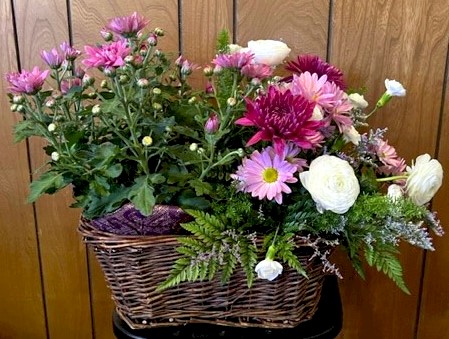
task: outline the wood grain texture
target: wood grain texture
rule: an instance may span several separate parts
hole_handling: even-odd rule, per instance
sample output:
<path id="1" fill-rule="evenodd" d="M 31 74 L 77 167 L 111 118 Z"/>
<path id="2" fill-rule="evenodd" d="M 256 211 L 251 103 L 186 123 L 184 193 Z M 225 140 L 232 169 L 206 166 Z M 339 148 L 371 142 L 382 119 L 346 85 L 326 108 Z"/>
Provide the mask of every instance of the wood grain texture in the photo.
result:
<path id="1" fill-rule="evenodd" d="M 110 1 L 102 0 L 98 1 L 86 0 L 72 0 L 71 5 L 71 23 L 74 45 L 83 51 L 83 45 L 101 43 L 100 29 L 113 17 L 129 15 L 136 11 L 150 21 L 148 28 L 162 27 L 166 35 L 159 39 L 158 48 L 177 54 L 178 50 L 178 9 L 177 0 L 127 1 Z M 114 305 L 102 271 L 93 253 L 89 251 L 90 280 L 93 323 L 93 332 L 96 339 L 108 339 L 113 338 L 112 327 L 112 312 Z"/>
<path id="2" fill-rule="evenodd" d="M 326 57 L 326 51 L 328 31 L 329 0 L 254 0 L 237 0 L 237 30 L 236 34 L 238 43 L 245 46 L 249 40 L 266 39 L 283 40 L 292 50 L 290 57 L 293 58 L 298 54 L 307 53 L 316 54 L 324 58 Z"/>
<path id="3" fill-rule="evenodd" d="M 32 205 L 25 204 L 29 180 L 29 172 L 26 143 L 13 144 L 12 127 L 22 118 L 18 115 L 9 111 L 9 101 L 6 95 L 7 89 L 5 81 L 0 81 L 0 105 L 2 113 L 2 122 L 0 126 L 0 140 L 2 140 L 2 149 L 0 156 L 0 301 L 2 310 L 0 320 L 0 338 L 46 338 L 45 314 L 40 276 L 40 264 L 38 256 L 38 246 Z M 17 57 L 14 38 L 12 8 L 10 1 L 2 1 L 0 5 L 0 43 L 4 50 L 0 55 L 0 74 L 17 70 Z M 19 326 L 26 322 L 27 326 Z"/>
<path id="4" fill-rule="evenodd" d="M 384 78 L 400 80 L 407 89 L 407 96 L 403 98 L 395 98 L 388 106 L 377 112 L 371 121 L 372 126 L 388 126 L 387 139 L 408 162 L 415 156 L 426 152 L 432 154 L 435 150 L 447 41 L 447 5 L 447 1 L 416 0 L 386 1 L 335 1 L 330 60 L 348 75 L 347 80 L 350 86 L 357 88 L 365 86 L 370 90 L 366 98 L 373 105 L 384 90 Z M 365 283 L 356 277 L 348 276 L 341 282 L 345 319 L 344 338 L 414 338 L 418 304 L 423 252 L 408 246 L 401 246 L 401 260 L 404 265 L 405 279 L 413 295 L 409 296 L 404 294 L 379 273 L 370 270 Z"/>
<path id="5" fill-rule="evenodd" d="M 66 189 L 53 196 L 44 196 L 36 202 L 36 212 L 42 263 L 42 273 L 44 286 L 48 328 L 50 338 L 91 338 L 91 328 L 90 301 L 85 249 L 76 230 L 79 217 L 79 211 L 68 207 L 72 202 L 71 191 Z M 41 1 L 15 0 L 16 18 L 20 56 L 22 67 L 28 69 L 36 65 L 44 66 L 39 54 L 42 49 L 48 50 L 69 39 L 68 33 L 67 12 L 65 2 L 53 0 Z M 43 144 L 40 140 L 32 139 L 30 153 L 33 172 L 39 168 L 48 161 L 42 149 Z"/>
<path id="6" fill-rule="evenodd" d="M 446 90 L 442 107 L 441 129 L 436 156 L 442 164 L 446 177 L 438 194 L 433 201 L 432 208 L 436 210 L 446 231 L 445 237 L 435 239 L 434 245 L 437 251 L 427 253 L 425 265 L 424 285 L 423 287 L 417 339 L 448 339 L 449 337 L 449 265 L 449 241 L 448 237 L 449 225 L 449 212 L 448 208 L 449 186 L 449 77 L 449 73 L 445 80 L 446 86 Z M 434 10 L 440 14 L 436 19 L 440 16 L 447 20 L 439 21 L 435 20 L 434 26 L 441 30 L 446 34 L 441 39 L 441 56 L 437 59 L 441 59 L 444 56 L 443 47 L 449 48 L 448 5 L 442 3 Z"/>

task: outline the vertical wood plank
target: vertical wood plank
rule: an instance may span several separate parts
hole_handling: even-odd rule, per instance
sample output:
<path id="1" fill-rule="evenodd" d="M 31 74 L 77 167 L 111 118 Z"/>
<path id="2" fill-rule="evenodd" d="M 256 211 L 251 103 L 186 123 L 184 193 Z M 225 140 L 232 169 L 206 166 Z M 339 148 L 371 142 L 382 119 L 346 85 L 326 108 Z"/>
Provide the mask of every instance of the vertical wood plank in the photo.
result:
<path id="1" fill-rule="evenodd" d="M 177 0 L 154 0 L 150 1 L 138 0 L 121 1 L 117 0 L 72 0 L 71 5 L 72 27 L 74 45 L 82 51 L 84 45 L 102 42 L 99 32 L 112 17 L 129 15 L 136 11 L 150 21 L 148 28 L 162 27 L 165 32 L 165 36 L 159 40 L 158 48 L 177 55 L 178 51 L 178 5 Z M 103 273 L 92 252 L 89 252 L 90 277 L 93 321 L 93 327 L 95 339 L 108 339 L 113 338 L 111 317 L 114 305 L 111 299 L 111 293 L 107 287 Z"/>
<path id="2" fill-rule="evenodd" d="M 217 37 L 220 31 L 225 30 L 229 32 L 231 40 L 233 36 L 233 5 L 231 0 L 219 0 L 212 2 L 205 0 L 184 0 L 182 3 L 182 32 L 181 36 L 182 42 L 182 54 L 190 61 L 198 65 L 203 67 L 208 64 L 210 64 L 216 53 L 216 45 Z M 205 79 L 201 70 L 197 70 L 191 75 L 190 80 L 191 85 L 196 88 L 205 84 Z"/>
<path id="3" fill-rule="evenodd" d="M 397 98 L 376 114 L 370 122 L 372 126 L 388 126 L 389 130 L 387 134 L 389 141 L 408 162 L 414 157 L 425 152 L 432 154 L 435 149 L 447 42 L 447 1 L 400 0 L 376 2 L 365 0 L 361 1 L 344 0 L 335 2 L 330 60 L 345 72 L 349 85 L 356 88 L 364 87 L 368 88 L 367 99 L 373 105 L 384 90 L 384 78 L 395 79 L 403 83 L 407 90 L 407 98 Z M 344 310 L 344 338 L 413 338 L 415 333 L 423 252 L 405 244 L 401 249 L 401 259 L 405 272 L 405 279 L 411 291 L 411 296 L 405 295 L 380 273 L 369 270 L 366 282 L 361 281 L 356 275 L 344 272 L 345 279 L 341 282 Z M 350 272 L 350 268 L 346 266 L 344 271 Z"/>
<path id="4" fill-rule="evenodd" d="M 325 59 L 326 57 L 328 30 L 329 0 L 286 0 L 282 1 L 262 0 L 237 0 L 237 43 L 245 46 L 249 40 L 266 39 L 283 40 L 292 50 L 289 58 L 293 58 L 300 54 L 307 53 L 316 54 Z"/>
<path id="5" fill-rule="evenodd" d="M 426 257 L 424 281 L 418 331 L 418 339 L 430 339 L 449 338 L 449 269 L 449 241 L 448 237 L 449 227 L 449 212 L 447 208 L 447 199 L 449 196 L 449 185 L 448 181 L 449 165 L 449 74 L 446 80 L 446 89 L 444 107 L 442 118 L 442 123 L 437 156 L 445 171 L 446 178 L 440 192 L 433 202 L 432 206 L 437 211 L 446 233 L 444 237 L 436 239 L 434 243 L 436 251 L 428 253 Z M 441 10 L 446 10 L 446 17 L 449 15 L 447 6 Z M 449 43 L 449 35 L 445 38 Z M 448 34 L 448 28 L 445 33 Z"/>
<path id="6" fill-rule="evenodd" d="M 25 204 L 29 179 L 29 172 L 26 143 L 13 144 L 12 127 L 22 118 L 18 115 L 10 112 L 8 100 L 6 96 L 7 89 L 5 81 L 1 81 L 0 86 L 2 114 L 2 123 L 0 127 L 0 140 L 2 140 L 2 151 L 0 155 L 0 281 L 0 297 L 2 310 L 0 320 L 0 337 L 7 338 L 46 338 L 45 312 L 44 307 L 40 274 L 40 264 L 38 256 L 38 245 L 32 205 Z M 8 72 L 17 71 L 17 57 L 14 39 L 12 7 L 10 1 L 2 1 L 0 5 L 0 43 L 4 50 L 0 55 L 0 71 L 2 75 Z"/>
<path id="7" fill-rule="evenodd" d="M 36 204 L 36 210 L 42 261 L 42 271 L 47 312 L 48 329 L 50 338 L 91 338 L 91 324 L 89 292 L 85 249 L 76 230 L 79 217 L 79 211 L 68 207 L 72 202 L 70 189 L 66 189 L 55 196 L 44 196 Z M 48 50 L 69 39 L 68 33 L 67 10 L 65 1 L 48 0 L 48 1 L 15 0 L 20 56 L 22 67 L 28 69 L 36 65 L 43 66 L 44 64 L 39 55 L 40 49 Z M 47 160 L 42 148 L 44 144 L 41 140 L 31 140 L 31 159 L 33 171 L 39 169 Z"/>

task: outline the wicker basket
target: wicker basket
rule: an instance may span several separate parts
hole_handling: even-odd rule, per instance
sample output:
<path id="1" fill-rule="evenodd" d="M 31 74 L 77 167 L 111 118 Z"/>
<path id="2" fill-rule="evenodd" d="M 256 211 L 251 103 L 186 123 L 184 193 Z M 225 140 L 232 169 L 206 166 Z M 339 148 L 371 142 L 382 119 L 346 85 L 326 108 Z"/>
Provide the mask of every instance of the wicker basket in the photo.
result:
<path id="1" fill-rule="evenodd" d="M 308 275 L 308 280 L 287 267 L 283 273 L 273 281 L 257 279 L 249 290 L 244 272 L 237 269 L 228 284 L 222 284 L 219 279 L 193 283 L 187 282 L 161 292 L 155 292 L 156 287 L 168 277 L 174 262 L 179 256 L 175 249 L 179 245 L 176 235 L 145 235 L 131 236 L 115 234 L 94 228 L 91 222 L 81 219 L 79 229 L 84 241 L 93 249 L 104 273 L 119 315 L 132 329 L 181 325 L 192 323 L 208 323 L 238 327 L 291 328 L 312 317 L 316 310 L 321 291 L 324 275 L 321 263 L 309 259 L 311 254 L 299 258 Z"/>

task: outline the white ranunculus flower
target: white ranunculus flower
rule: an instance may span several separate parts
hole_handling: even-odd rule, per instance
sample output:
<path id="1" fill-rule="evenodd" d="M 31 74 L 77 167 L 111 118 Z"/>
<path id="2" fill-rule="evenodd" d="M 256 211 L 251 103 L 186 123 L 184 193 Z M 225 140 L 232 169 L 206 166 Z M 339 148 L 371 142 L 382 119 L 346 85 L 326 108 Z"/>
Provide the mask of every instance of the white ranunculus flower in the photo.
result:
<path id="1" fill-rule="evenodd" d="M 248 48 L 254 55 L 255 63 L 260 64 L 264 64 L 272 66 L 276 66 L 282 63 L 291 51 L 291 49 L 283 42 L 275 40 L 252 40 L 248 42 Z"/>
<path id="2" fill-rule="evenodd" d="M 424 154 L 417 157 L 414 163 L 411 167 L 407 167 L 408 177 L 406 181 L 406 193 L 414 203 L 420 206 L 425 204 L 431 200 L 442 184 L 443 176 L 443 169 L 439 161 L 431 158 L 430 154 Z"/>
<path id="3" fill-rule="evenodd" d="M 361 137 L 359 133 L 355 128 L 354 126 L 352 126 L 345 128 L 343 131 L 343 138 L 346 142 L 350 142 L 354 144 L 354 145 L 358 145 L 361 139 Z"/>
<path id="4" fill-rule="evenodd" d="M 402 187 L 396 184 L 392 184 L 388 186 L 387 195 L 390 199 L 394 201 L 402 198 L 404 193 Z"/>
<path id="5" fill-rule="evenodd" d="M 228 46 L 231 54 L 241 51 L 243 48 L 243 47 L 237 44 L 229 44 Z"/>
<path id="6" fill-rule="evenodd" d="M 360 192 L 360 188 L 358 180 L 353 169 L 348 162 L 335 156 L 327 155 L 323 155 L 313 160 L 310 165 L 309 170 L 300 173 L 300 180 L 303 186 L 308 190 L 316 204 L 317 210 L 321 213 L 328 210 L 338 214 L 342 214 L 348 211 L 350 207 L 354 204 Z"/>
<path id="7" fill-rule="evenodd" d="M 386 93 L 391 96 L 404 96 L 406 95 L 406 91 L 402 84 L 399 82 L 395 80 L 393 80 L 385 79 L 385 81 Z"/>
<path id="8" fill-rule="evenodd" d="M 368 106 L 368 102 L 365 100 L 364 96 L 358 93 L 352 93 L 348 95 L 348 97 L 352 105 L 357 108 L 361 108 L 363 109 L 367 107 Z"/>
<path id="9" fill-rule="evenodd" d="M 278 262 L 271 259 L 264 259 L 257 264 L 255 268 L 256 273 L 257 273 L 259 278 L 264 279 L 271 281 L 275 279 L 276 277 L 282 273 L 283 269 L 282 265 Z"/>

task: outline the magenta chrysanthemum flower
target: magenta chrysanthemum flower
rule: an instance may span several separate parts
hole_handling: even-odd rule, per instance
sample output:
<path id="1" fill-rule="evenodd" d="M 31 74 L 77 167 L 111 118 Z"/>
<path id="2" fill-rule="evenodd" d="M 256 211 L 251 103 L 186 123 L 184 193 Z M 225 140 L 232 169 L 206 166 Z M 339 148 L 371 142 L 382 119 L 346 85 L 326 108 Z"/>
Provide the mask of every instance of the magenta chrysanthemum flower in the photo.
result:
<path id="1" fill-rule="evenodd" d="M 135 12 L 129 16 L 117 17 L 110 20 L 106 27 L 113 32 L 122 36 L 126 38 L 135 36 L 141 30 L 147 25 L 149 21 L 142 16 Z"/>
<path id="2" fill-rule="evenodd" d="M 238 190 L 250 193 L 253 197 L 257 197 L 261 200 L 265 198 L 269 200 L 275 200 L 278 204 L 282 204 L 282 193 L 291 193 L 291 190 L 286 183 L 295 183 L 298 179 L 293 176 L 296 171 L 296 167 L 285 160 L 280 156 L 268 150 L 263 150 L 261 154 L 257 151 L 253 152 L 249 158 L 245 158 L 235 174 L 230 176 L 238 182 Z"/>
<path id="3" fill-rule="evenodd" d="M 120 40 L 111 43 L 107 45 L 98 46 L 85 46 L 85 50 L 88 57 L 81 62 L 88 67 L 108 68 L 115 67 L 119 67 L 125 65 L 124 58 L 129 54 L 130 50 L 125 41 Z"/>
<path id="4" fill-rule="evenodd" d="M 254 101 L 247 99 L 246 106 L 247 110 L 244 117 L 237 119 L 235 123 L 244 126 L 257 126 L 259 130 L 247 143 L 248 147 L 262 140 L 268 141 L 272 141 L 276 152 L 279 156 L 283 154 L 287 141 L 291 141 L 297 146 L 302 149 L 313 149 L 324 139 L 319 130 L 322 125 L 322 121 L 311 120 L 315 103 L 311 102 L 300 96 L 294 96 L 290 90 L 284 91 L 280 91 L 271 85 L 266 94 L 259 95 Z"/>
<path id="5" fill-rule="evenodd" d="M 273 71 L 272 67 L 269 66 L 264 64 L 247 64 L 241 68 L 241 74 L 251 79 L 256 78 L 261 80 L 269 77 L 272 75 Z"/>
<path id="6" fill-rule="evenodd" d="M 9 90 L 14 94 L 34 94 L 39 91 L 42 87 L 50 71 L 48 70 L 40 71 L 39 67 L 34 67 L 32 71 L 22 70 L 20 73 L 14 72 L 6 74 L 6 80 L 10 85 Z"/>
<path id="7" fill-rule="evenodd" d="M 254 60 L 254 55 L 250 52 L 237 52 L 230 54 L 220 54 L 216 56 L 212 63 L 223 68 L 241 68 L 249 64 Z"/>
<path id="8" fill-rule="evenodd" d="M 299 74 L 306 72 L 315 73 L 320 77 L 327 74 L 327 80 L 334 83 L 343 90 L 347 87 L 343 79 L 343 73 L 337 68 L 331 65 L 324 61 L 319 57 L 315 55 L 299 55 L 296 61 L 291 61 L 287 62 L 286 69 L 294 73 Z"/>

